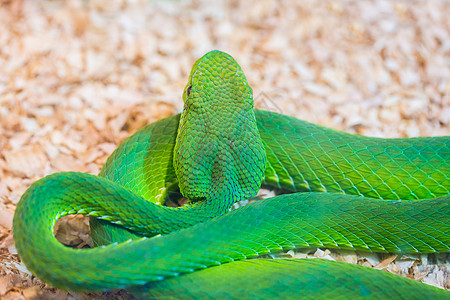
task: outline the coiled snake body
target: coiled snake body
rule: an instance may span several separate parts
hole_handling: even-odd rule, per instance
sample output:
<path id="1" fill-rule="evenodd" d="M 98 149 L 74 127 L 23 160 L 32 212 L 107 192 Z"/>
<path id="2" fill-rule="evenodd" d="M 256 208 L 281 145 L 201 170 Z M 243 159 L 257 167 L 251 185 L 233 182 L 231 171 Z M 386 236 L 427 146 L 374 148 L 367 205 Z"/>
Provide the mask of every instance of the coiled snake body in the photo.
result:
<path id="1" fill-rule="evenodd" d="M 366 267 L 331 261 L 302 259 L 284 260 L 243 260 L 264 254 L 295 248 L 324 247 L 378 252 L 409 253 L 449 252 L 450 137 L 383 139 L 353 135 L 329 129 L 275 113 L 253 110 L 252 91 L 240 67 L 230 55 L 212 50 L 195 63 L 183 94 L 184 112 L 149 125 L 125 140 L 108 159 L 99 176 L 73 172 L 56 173 L 34 183 L 22 197 L 17 207 L 13 223 L 15 244 L 24 263 L 35 275 L 54 286 L 68 290 L 85 291 L 127 288 L 141 298 L 272 298 L 276 296 L 284 298 L 417 298 L 450 297 L 447 291 Z M 58 219 L 69 214 L 91 215 L 91 229 L 96 248 L 84 250 L 67 248 L 60 244 L 53 235 L 53 226 Z M 229 212 L 232 203 L 255 196 L 261 184 L 293 193 L 262 200 Z M 186 206 L 175 208 L 159 205 L 176 186 L 190 202 Z"/>

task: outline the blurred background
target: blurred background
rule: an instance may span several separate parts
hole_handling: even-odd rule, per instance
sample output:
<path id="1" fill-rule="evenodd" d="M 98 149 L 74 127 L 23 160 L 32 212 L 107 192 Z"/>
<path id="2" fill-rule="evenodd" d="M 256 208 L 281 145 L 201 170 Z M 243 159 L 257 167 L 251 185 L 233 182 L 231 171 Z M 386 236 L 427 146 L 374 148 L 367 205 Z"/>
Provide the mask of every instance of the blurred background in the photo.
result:
<path id="1" fill-rule="evenodd" d="M 402 137 L 450 135 L 450 1 L 442 0 L 426 1 L 345 0 L 303 1 L 200 1 L 112 1 L 98 0 L 38 1 L 2 0 L 0 6 L 0 297 L 29 299 L 42 293 L 63 299 L 84 296 L 51 289 L 29 274 L 28 270 L 18 261 L 11 234 L 11 225 L 15 206 L 26 188 L 36 179 L 57 171 L 79 171 L 97 174 L 107 157 L 123 139 L 145 125 L 181 111 L 183 106 L 181 95 L 194 61 L 210 50 L 219 49 L 232 55 L 242 67 L 254 92 L 256 107 L 282 113 L 344 131 L 378 137 Z M 375 257 L 370 266 L 381 266 L 389 271 L 439 286 L 448 288 L 449 264 L 428 268 L 421 257 L 408 259 Z M 67 241 L 82 246 L 87 244 L 86 223 L 81 220 L 73 223 L 77 230 L 65 229 L 68 236 L 75 235 L 78 241 Z M 350 252 L 351 262 L 365 263 Z"/>

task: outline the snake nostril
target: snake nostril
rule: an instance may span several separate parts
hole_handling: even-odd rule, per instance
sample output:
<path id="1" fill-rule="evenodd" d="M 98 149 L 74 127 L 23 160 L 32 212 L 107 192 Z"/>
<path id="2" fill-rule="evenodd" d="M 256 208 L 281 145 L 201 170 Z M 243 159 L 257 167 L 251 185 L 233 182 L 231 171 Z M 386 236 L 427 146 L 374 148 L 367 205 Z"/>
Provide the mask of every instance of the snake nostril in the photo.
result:
<path id="1" fill-rule="evenodd" d="M 187 88 L 186 92 L 187 96 L 189 96 L 191 91 L 192 85 L 191 85 Z"/>

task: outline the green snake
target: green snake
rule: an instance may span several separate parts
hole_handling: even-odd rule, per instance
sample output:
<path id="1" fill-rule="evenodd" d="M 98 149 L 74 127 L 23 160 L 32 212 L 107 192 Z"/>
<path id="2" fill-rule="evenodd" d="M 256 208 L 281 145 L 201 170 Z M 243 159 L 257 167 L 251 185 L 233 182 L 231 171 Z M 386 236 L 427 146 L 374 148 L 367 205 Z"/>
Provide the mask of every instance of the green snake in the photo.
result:
<path id="1" fill-rule="evenodd" d="M 76 291 L 89 291 L 125 288 L 141 298 L 250 298 L 254 299 L 269 298 L 399 298 L 416 299 L 450 297 L 449 292 L 389 273 L 347 263 L 313 259 L 248 259 L 262 255 L 290 249 L 319 247 L 395 253 L 425 253 L 450 252 L 449 200 L 450 188 L 450 137 L 429 137 L 397 139 L 384 139 L 348 134 L 271 112 L 254 110 L 252 91 L 240 66 L 229 54 L 212 50 L 195 63 L 183 94 L 184 108 L 182 113 L 148 125 L 125 140 L 109 158 L 98 176 L 76 172 L 55 173 L 33 183 L 18 202 L 13 224 L 14 241 L 21 259 L 32 273 L 55 287 Z M 57 219 L 70 214 L 90 215 L 91 231 L 96 247 L 91 249 L 75 249 L 63 246 L 54 236 L 53 229 Z M 229 210 L 234 203 L 254 197 L 262 185 L 281 191 L 283 195 L 258 201 L 234 210 Z M 177 188 L 190 201 L 184 207 L 171 207 L 162 205 Z"/>

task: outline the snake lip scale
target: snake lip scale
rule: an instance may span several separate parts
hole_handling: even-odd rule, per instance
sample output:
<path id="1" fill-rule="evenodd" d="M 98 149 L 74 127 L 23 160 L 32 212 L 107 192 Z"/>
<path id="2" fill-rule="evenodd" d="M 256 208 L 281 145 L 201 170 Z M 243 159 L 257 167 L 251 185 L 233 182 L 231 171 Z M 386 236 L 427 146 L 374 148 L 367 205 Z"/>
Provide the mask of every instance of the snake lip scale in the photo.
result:
<path id="1" fill-rule="evenodd" d="M 394 139 L 371 138 L 337 131 L 276 113 L 254 109 L 252 90 L 240 66 L 230 55 L 217 50 L 209 52 L 195 62 L 183 93 L 184 108 L 182 113 L 150 124 L 123 141 L 108 159 L 98 176 L 77 172 L 62 172 L 53 174 L 34 182 L 22 196 L 17 206 L 13 222 L 14 241 L 21 259 L 32 273 L 55 287 L 82 292 L 125 288 L 141 299 L 208 299 L 213 298 L 256 299 L 290 298 L 315 299 L 343 298 L 450 299 L 450 292 L 389 273 L 343 262 L 305 259 L 248 259 L 283 250 L 319 247 L 387 253 L 450 253 L 450 136 Z M 95 248 L 82 250 L 64 247 L 52 234 L 57 219 L 70 214 L 88 214 Z M 254 197 L 262 185 L 290 192 L 229 211 L 234 203 Z M 177 187 L 189 203 L 182 207 L 160 206 Z"/>

